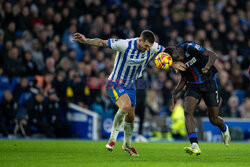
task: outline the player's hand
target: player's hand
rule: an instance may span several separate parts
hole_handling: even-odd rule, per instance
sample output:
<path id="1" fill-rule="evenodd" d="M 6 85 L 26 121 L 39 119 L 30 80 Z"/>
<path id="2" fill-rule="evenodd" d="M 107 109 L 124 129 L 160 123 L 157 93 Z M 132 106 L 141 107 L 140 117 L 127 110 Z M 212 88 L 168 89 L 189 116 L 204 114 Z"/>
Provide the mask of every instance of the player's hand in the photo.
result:
<path id="1" fill-rule="evenodd" d="M 183 63 L 178 61 L 179 62 L 173 62 L 172 66 L 176 73 L 178 72 L 178 70 L 182 71 L 186 71 L 187 66 Z"/>
<path id="2" fill-rule="evenodd" d="M 204 67 L 203 69 L 202 67 L 202 71 L 205 75 L 207 73 L 210 68 L 208 67 Z"/>
<path id="3" fill-rule="evenodd" d="M 79 33 L 75 33 L 74 35 L 74 39 L 73 37 L 72 41 L 77 41 L 81 43 L 86 43 L 87 39 L 86 38 L 83 34 Z"/>
<path id="4" fill-rule="evenodd" d="M 172 98 L 170 104 L 170 111 L 173 112 L 174 107 L 177 101 L 177 96 L 176 95 L 172 95 Z"/>

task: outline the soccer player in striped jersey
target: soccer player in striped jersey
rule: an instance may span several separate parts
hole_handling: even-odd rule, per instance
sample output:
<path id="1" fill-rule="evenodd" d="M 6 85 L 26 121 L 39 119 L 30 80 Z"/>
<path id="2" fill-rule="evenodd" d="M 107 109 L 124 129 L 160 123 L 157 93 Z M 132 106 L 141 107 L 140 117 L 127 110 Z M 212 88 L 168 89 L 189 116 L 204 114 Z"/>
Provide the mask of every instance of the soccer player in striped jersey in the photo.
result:
<path id="1" fill-rule="evenodd" d="M 148 30 L 144 30 L 141 34 L 139 38 L 125 39 L 113 39 L 103 40 L 98 38 L 90 39 L 79 33 L 74 34 L 74 38 L 73 41 L 77 41 L 81 43 L 99 47 L 108 47 L 116 51 L 117 51 L 113 70 L 108 79 L 107 86 L 106 85 L 107 92 L 112 101 L 117 105 L 119 109 L 116 114 L 113 123 L 113 125 L 109 141 L 105 148 L 112 152 L 114 147 L 119 130 L 125 118 L 124 127 L 124 142 L 122 148 L 132 156 L 138 156 L 137 152 L 131 144 L 131 140 L 133 132 L 134 126 L 133 122 L 134 122 L 136 99 L 136 95 L 134 82 L 142 73 L 142 72 L 153 57 L 164 50 L 164 47 L 155 42 L 155 36 L 153 32 Z M 172 67 L 177 70 L 185 71 L 185 65 L 180 62 L 172 63 Z"/>

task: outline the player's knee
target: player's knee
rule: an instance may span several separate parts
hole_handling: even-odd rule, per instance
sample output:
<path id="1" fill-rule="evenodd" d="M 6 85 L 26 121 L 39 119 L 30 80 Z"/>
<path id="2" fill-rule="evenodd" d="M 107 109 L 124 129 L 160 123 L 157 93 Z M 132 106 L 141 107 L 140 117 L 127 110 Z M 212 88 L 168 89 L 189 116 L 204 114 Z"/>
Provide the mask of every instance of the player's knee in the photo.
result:
<path id="1" fill-rule="evenodd" d="M 214 125 L 217 125 L 218 123 L 218 121 L 216 117 L 209 117 L 210 122 Z"/>
<path id="2" fill-rule="evenodd" d="M 121 107 L 120 109 L 125 112 L 127 113 L 130 109 L 131 107 L 131 103 L 124 103 Z"/>
<path id="3" fill-rule="evenodd" d="M 133 123 L 134 121 L 134 117 L 135 117 L 134 113 L 128 113 L 128 114 L 125 119 L 126 123 L 127 122 Z"/>
<path id="4" fill-rule="evenodd" d="M 186 107 L 184 110 L 185 117 L 193 116 L 192 115 L 192 110 L 190 108 Z"/>
<path id="5" fill-rule="evenodd" d="M 133 123 L 134 121 L 134 116 L 130 116 L 126 118 L 126 122 L 128 122 Z"/>

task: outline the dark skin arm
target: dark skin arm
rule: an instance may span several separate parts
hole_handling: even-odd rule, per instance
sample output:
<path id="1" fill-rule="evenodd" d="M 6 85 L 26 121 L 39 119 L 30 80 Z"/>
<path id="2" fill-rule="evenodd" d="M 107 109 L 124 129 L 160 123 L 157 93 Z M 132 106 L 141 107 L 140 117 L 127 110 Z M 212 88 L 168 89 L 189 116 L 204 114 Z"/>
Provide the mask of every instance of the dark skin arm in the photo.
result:
<path id="1" fill-rule="evenodd" d="M 187 79 L 182 73 L 181 78 L 179 82 L 174 90 L 172 94 L 172 97 L 170 107 L 170 111 L 172 112 L 176 103 L 177 99 L 177 95 L 183 88 L 186 84 L 187 83 Z"/>
<path id="2" fill-rule="evenodd" d="M 213 52 L 209 50 L 205 50 L 203 54 L 205 56 L 209 56 L 209 59 L 205 67 L 203 69 L 202 67 L 202 72 L 205 73 L 207 73 L 210 68 L 214 63 L 217 58 L 218 58 L 216 54 Z"/>

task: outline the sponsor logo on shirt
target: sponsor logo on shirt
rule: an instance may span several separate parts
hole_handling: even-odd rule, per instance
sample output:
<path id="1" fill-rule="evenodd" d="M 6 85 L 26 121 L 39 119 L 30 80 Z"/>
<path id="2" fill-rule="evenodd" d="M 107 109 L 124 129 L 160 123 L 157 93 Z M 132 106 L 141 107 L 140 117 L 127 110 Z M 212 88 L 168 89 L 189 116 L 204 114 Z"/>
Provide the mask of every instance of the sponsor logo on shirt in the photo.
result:
<path id="1" fill-rule="evenodd" d="M 144 59 L 129 59 L 128 62 L 130 65 L 136 64 L 140 64 L 144 62 L 146 60 L 146 56 Z"/>
<path id="2" fill-rule="evenodd" d="M 197 61 L 195 57 L 192 58 L 192 59 L 187 62 L 186 63 L 186 64 L 188 67 L 191 66 Z"/>

